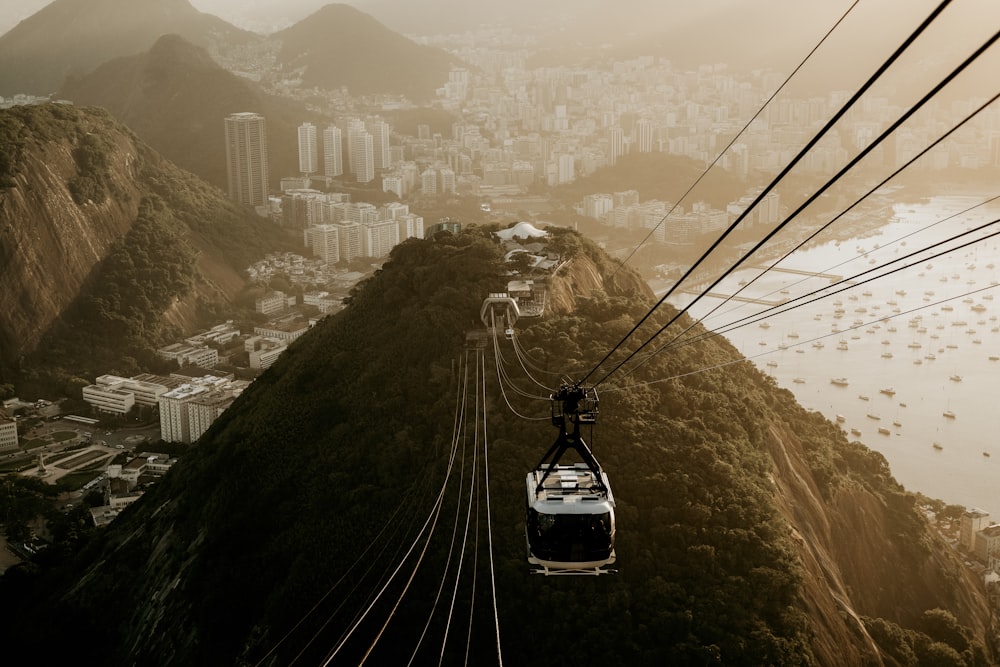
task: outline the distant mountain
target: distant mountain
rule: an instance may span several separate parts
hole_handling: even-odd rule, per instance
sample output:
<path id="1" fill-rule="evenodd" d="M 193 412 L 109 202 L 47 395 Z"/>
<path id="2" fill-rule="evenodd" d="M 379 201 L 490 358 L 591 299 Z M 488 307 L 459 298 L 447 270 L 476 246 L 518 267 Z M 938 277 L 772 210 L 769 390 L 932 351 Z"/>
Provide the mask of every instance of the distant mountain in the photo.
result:
<path id="1" fill-rule="evenodd" d="M 0 37 L 0 95 L 9 96 L 18 93 L 46 95 L 58 90 L 68 74 L 87 72 L 111 58 L 145 52 L 162 34 L 175 33 L 202 47 L 258 40 L 259 36 L 240 30 L 218 18 L 198 11 L 186 0 L 56 0 Z"/>
<path id="2" fill-rule="evenodd" d="M 242 269 L 268 252 L 289 247 L 282 234 L 268 221 L 226 199 L 222 191 L 168 162 L 102 109 L 59 104 L 0 109 L 0 262 L 6 287 L 0 291 L 0 377 L 11 378 L 17 368 L 35 378 L 48 371 L 76 376 L 105 372 L 158 343 L 169 328 L 187 332 L 199 324 L 199 308 L 231 302 L 247 282 Z"/>
<path id="3" fill-rule="evenodd" d="M 277 58 L 287 72 L 301 70 L 304 84 L 331 90 L 345 85 L 352 94 L 401 93 L 416 101 L 423 101 L 433 97 L 435 90 L 447 82 L 450 68 L 461 65 L 459 60 L 439 49 L 419 45 L 386 27 L 370 16 L 348 5 L 330 4 L 296 24 L 271 36 L 283 43 Z"/>
<path id="4" fill-rule="evenodd" d="M 58 98 L 84 105 L 103 106 L 137 133 L 143 140 L 173 162 L 222 188 L 227 188 L 223 120 L 230 113 L 249 111 L 261 113 L 267 120 L 270 171 L 275 189 L 280 178 L 297 172 L 297 126 L 306 121 L 317 120 L 317 115 L 298 102 L 268 95 L 251 82 L 231 74 L 215 63 L 206 51 L 177 35 L 164 35 L 146 53 L 114 59 L 100 66 L 87 75 L 71 77 L 57 93 Z"/>

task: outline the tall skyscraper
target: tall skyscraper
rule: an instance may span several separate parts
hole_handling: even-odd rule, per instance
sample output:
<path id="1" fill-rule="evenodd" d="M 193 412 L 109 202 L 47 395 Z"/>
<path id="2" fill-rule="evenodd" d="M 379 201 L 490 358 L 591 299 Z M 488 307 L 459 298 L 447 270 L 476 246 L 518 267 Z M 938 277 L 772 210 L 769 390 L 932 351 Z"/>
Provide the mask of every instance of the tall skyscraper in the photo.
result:
<path id="1" fill-rule="evenodd" d="M 324 170 L 324 174 L 329 177 L 335 177 L 343 174 L 343 162 L 342 131 L 337 127 L 333 125 L 329 125 L 323 132 Z"/>
<path id="2" fill-rule="evenodd" d="M 225 140 L 229 197 L 237 202 L 253 206 L 265 206 L 268 200 L 268 176 L 267 143 L 265 120 L 260 114 L 249 112 L 241 112 L 225 117 Z"/>
<path id="3" fill-rule="evenodd" d="M 613 166 L 617 163 L 618 158 L 624 155 L 624 130 L 619 125 L 608 129 L 609 143 L 609 164 Z"/>
<path id="4" fill-rule="evenodd" d="M 636 142 L 638 148 L 638 152 L 643 153 L 648 153 L 653 152 L 654 144 L 654 129 L 651 121 L 647 119 L 643 118 L 638 120 L 635 126 Z"/>
<path id="5" fill-rule="evenodd" d="M 316 127 L 312 124 L 307 122 L 299 126 L 298 131 L 298 143 L 299 169 L 302 174 L 312 174 L 318 172 L 318 147 Z"/>
<path id="6" fill-rule="evenodd" d="M 389 124 L 383 121 L 379 120 L 367 124 L 366 129 L 372 137 L 374 162 L 373 164 L 375 169 L 386 169 L 391 167 L 389 147 L 390 129 Z"/>
<path id="7" fill-rule="evenodd" d="M 374 152 L 372 135 L 363 129 L 352 129 L 349 136 L 350 154 L 350 160 L 356 179 L 360 183 L 367 183 L 374 180 Z"/>

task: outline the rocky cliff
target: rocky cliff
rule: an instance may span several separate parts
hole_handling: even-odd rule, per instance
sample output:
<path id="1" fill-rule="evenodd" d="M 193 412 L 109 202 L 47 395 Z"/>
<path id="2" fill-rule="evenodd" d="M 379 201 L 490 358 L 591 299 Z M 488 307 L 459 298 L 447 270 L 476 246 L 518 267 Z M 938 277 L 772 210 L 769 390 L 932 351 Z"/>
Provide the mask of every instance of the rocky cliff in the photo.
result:
<path id="1" fill-rule="evenodd" d="M 228 301 L 243 287 L 245 279 L 240 272 L 250 255 L 262 255 L 270 241 L 280 243 L 275 232 L 251 213 L 227 201 L 223 193 L 163 159 L 103 110 L 52 104 L 0 111 L 0 152 L 8 158 L 0 163 L 0 260 L 6 285 L 0 293 L 0 374 L 37 350 L 45 335 L 80 296 L 101 288 L 99 277 L 102 263 L 130 235 L 144 202 L 155 200 L 165 228 L 175 231 L 195 255 L 196 274 L 189 289 L 174 298 L 164 309 L 168 324 L 187 331 L 195 325 L 197 301 Z"/>

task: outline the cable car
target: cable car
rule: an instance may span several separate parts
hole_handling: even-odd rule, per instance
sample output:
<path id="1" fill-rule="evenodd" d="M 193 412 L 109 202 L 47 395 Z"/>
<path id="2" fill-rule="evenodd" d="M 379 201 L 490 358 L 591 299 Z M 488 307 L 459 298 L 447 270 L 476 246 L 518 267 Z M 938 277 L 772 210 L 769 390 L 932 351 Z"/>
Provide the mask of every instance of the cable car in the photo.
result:
<path id="1" fill-rule="evenodd" d="M 598 401 L 596 389 L 564 385 L 550 396 L 552 407 L 552 423 L 560 429 L 559 436 L 539 463 L 526 477 L 526 535 L 528 563 L 537 567 L 532 571 L 546 575 L 598 575 L 615 572 L 605 568 L 616 561 L 614 499 L 607 476 L 580 434 L 580 425 L 596 423 Z M 570 464 L 560 464 L 561 457 L 570 449 L 575 450 L 583 461 Z"/>

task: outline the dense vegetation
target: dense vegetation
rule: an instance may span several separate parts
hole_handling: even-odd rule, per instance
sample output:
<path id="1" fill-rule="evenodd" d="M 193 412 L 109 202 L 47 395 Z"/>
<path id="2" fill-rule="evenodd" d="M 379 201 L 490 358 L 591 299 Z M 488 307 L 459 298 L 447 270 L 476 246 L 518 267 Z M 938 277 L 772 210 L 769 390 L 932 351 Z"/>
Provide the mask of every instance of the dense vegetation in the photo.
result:
<path id="1" fill-rule="evenodd" d="M 177 332 L 165 331 L 162 314 L 178 300 L 187 298 L 197 286 L 205 313 L 223 312 L 227 298 L 200 272 L 227 265 L 230 272 L 240 272 L 267 253 L 290 249 L 296 244 L 277 226 L 227 199 L 220 190 L 169 163 L 142 143 L 104 109 L 57 104 L 15 107 L 0 114 L 0 184 L 15 187 L 15 176 L 24 172 L 28 150 L 38 157 L 65 149 L 72 158 L 75 171 L 65 183 L 75 203 L 95 218 L 106 214 L 87 206 L 115 201 L 122 208 L 130 201 L 139 201 L 136 216 L 125 236 L 118 240 L 44 338 L 36 353 L 20 360 L 19 386 L 30 394 L 39 391 L 78 395 L 81 378 L 116 370 L 127 374 L 149 366 L 152 350 Z"/>
<path id="2" fill-rule="evenodd" d="M 286 72 L 304 68 L 302 75 L 304 88 L 315 86 L 327 90 L 336 90 L 345 85 L 353 96 L 385 93 L 400 93 L 415 101 L 428 101 L 434 98 L 436 89 L 447 83 L 449 71 L 457 60 L 441 49 L 419 45 L 398 33 L 391 31 L 370 16 L 346 4 L 328 4 L 301 22 L 272 35 L 281 45 L 278 58 Z"/>
<path id="3" fill-rule="evenodd" d="M 138 216 L 131 230 L 113 249 L 97 271 L 92 285 L 69 308 L 59 323 L 50 330 L 37 354 L 42 362 L 30 366 L 81 375 L 100 374 L 135 359 L 147 357 L 152 347 L 163 342 L 162 314 L 174 300 L 187 292 L 195 281 L 195 253 L 184 239 L 171 212 L 158 197 L 152 196 L 141 202 Z"/>
<path id="4" fill-rule="evenodd" d="M 75 664 L 290 664 L 319 664 L 369 603 L 373 610 L 334 664 L 357 664 L 399 595 L 401 583 L 377 603 L 373 597 L 420 530 L 445 476 L 463 364 L 475 357 L 465 332 L 482 330 L 477 316 L 483 294 L 500 289 L 505 279 L 500 247 L 477 230 L 398 245 L 384 269 L 354 290 L 349 307 L 302 338 L 232 406 L 162 483 L 129 509 L 74 563 L 13 591 L 31 591 L 32 597 L 4 605 L 25 611 L 0 623 L 21 633 L 26 650 L 41 649 L 39 630 L 58 617 Z M 601 419 L 590 440 L 611 478 L 617 500 L 619 575 L 597 578 L 546 578 L 527 574 L 522 520 L 524 473 L 536 464 L 556 434 L 546 420 L 548 404 L 509 394 L 519 413 L 541 421 L 515 418 L 498 390 L 491 358 L 486 358 L 490 503 L 501 643 L 507 664 L 814 665 L 808 619 L 798 606 L 804 578 L 789 528 L 775 507 L 767 440 L 771 423 L 785 423 L 802 440 L 814 471 L 822 474 L 822 493 L 832 498 L 840 488 L 867 488 L 890 508 L 901 543 L 919 545 L 923 527 L 909 497 L 891 480 L 882 458 L 846 441 L 830 422 L 804 411 L 724 342 L 709 340 L 657 356 L 635 373 L 602 384 Z M 561 375 L 579 376 L 616 343 L 649 305 L 621 283 L 580 299 L 575 313 L 518 322 L 518 339 L 539 375 L 555 385 Z M 449 558 L 448 523 L 464 515 L 473 495 L 452 482 L 445 493 L 438 536 L 431 542 L 407 596 L 372 656 L 372 664 L 404 664 L 414 649 Z M 467 632 L 472 638 L 468 664 L 491 664 L 496 651 L 486 553 L 485 510 L 479 510 L 478 550 L 470 543 L 464 560 L 480 576 L 474 599 L 466 578 L 456 589 L 458 594 L 445 663 L 463 662 Z M 419 665 L 437 659 L 446 621 L 441 608 L 431 621 Z M 607 262 L 587 241 L 565 232 L 555 242 L 566 252 Z M 483 444 L 468 427 L 455 474 L 471 470 L 474 445 Z M 920 630 L 940 644 L 946 631 L 967 638 L 958 625 L 938 617 L 937 630 Z M 919 641 L 883 622 L 899 653 Z M 536 393 L 513 363 L 509 369 L 526 393 Z M 646 334 L 666 320 L 644 324 Z"/>

